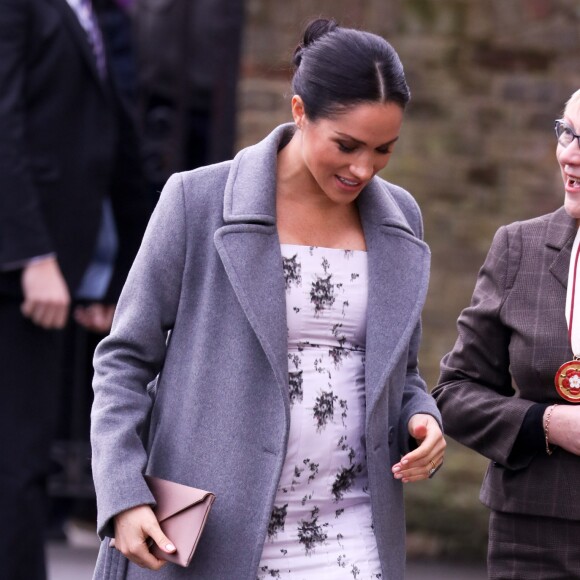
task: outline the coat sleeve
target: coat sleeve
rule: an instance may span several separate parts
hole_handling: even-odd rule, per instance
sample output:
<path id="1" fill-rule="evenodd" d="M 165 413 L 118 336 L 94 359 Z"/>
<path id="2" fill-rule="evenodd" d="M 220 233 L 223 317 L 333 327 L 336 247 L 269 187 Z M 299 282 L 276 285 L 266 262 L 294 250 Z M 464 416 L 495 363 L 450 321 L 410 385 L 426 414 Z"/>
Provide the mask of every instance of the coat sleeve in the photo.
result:
<path id="1" fill-rule="evenodd" d="M 508 468 L 515 469 L 525 467 L 531 457 L 511 457 L 513 448 L 526 414 L 533 402 L 516 397 L 509 369 L 510 363 L 509 349 L 511 330 L 505 323 L 502 316 L 502 310 L 517 275 L 521 254 L 521 233 L 517 223 L 515 228 L 501 227 L 496 234 L 486 259 L 479 273 L 471 303 L 460 315 L 458 322 L 458 337 L 452 351 L 442 359 L 439 382 L 433 392 L 442 414 L 447 434 L 468 447 Z"/>
<path id="2" fill-rule="evenodd" d="M 418 355 L 422 333 L 422 327 L 420 319 L 410 339 L 407 356 L 407 363 L 401 411 L 399 421 L 399 440 L 401 444 L 401 453 L 404 455 L 417 445 L 415 440 L 411 438 L 408 429 L 408 423 L 412 416 L 419 413 L 432 415 L 438 422 L 443 431 L 443 426 L 440 413 L 432 396 L 428 393 L 426 384 L 420 374 L 418 360 Z M 391 193 L 396 193 L 399 205 L 403 210 L 410 227 L 417 238 L 423 240 L 423 222 L 419 206 L 409 193 L 401 188 L 389 184 Z"/>
<path id="3" fill-rule="evenodd" d="M 405 454 L 418 445 L 415 440 L 411 438 L 408 429 L 408 423 L 412 416 L 419 413 L 432 415 L 438 422 L 443 432 L 443 426 L 441 416 L 434 399 L 427 391 L 427 387 L 419 371 L 418 355 L 422 333 L 421 319 L 419 320 L 412 335 L 409 345 L 407 362 L 406 379 L 399 425 L 399 439 L 402 443 L 402 454 Z M 411 211 L 406 213 L 416 236 L 423 240 L 423 222 L 419 207 L 414 200 L 410 207 Z"/>
<path id="4" fill-rule="evenodd" d="M 20 0 L 0 0 L 0 191 L 0 270 L 10 268 L 12 264 L 24 263 L 31 258 L 52 253 L 54 248 L 40 211 L 40 199 L 31 174 L 31 160 L 27 156 L 25 144 L 26 125 L 25 94 L 28 39 L 28 3 Z"/>
<path id="5" fill-rule="evenodd" d="M 91 441 L 93 453 L 92 463 L 98 506 L 98 531 L 100 536 L 112 535 L 112 518 L 122 511 L 138 505 L 155 503 L 143 477 L 147 461 L 143 438 L 148 425 L 152 402 L 146 386 L 153 381 L 163 366 L 168 334 L 174 325 L 180 296 L 186 251 L 186 222 L 181 176 L 175 174 L 169 180 L 162 193 L 120 297 L 110 335 L 101 342 L 95 351 L 94 400 L 91 415 Z"/>
<path id="6" fill-rule="evenodd" d="M 408 429 L 408 423 L 412 416 L 419 413 L 432 415 L 438 422 L 443 432 L 443 427 L 441 416 L 434 399 L 427 391 L 426 384 L 420 374 L 418 366 L 418 353 L 421 337 L 421 323 L 419 322 L 415 328 L 409 346 L 407 361 L 406 377 L 399 423 L 399 439 L 402 447 L 401 452 L 403 456 L 418 444 L 411 438 Z"/>

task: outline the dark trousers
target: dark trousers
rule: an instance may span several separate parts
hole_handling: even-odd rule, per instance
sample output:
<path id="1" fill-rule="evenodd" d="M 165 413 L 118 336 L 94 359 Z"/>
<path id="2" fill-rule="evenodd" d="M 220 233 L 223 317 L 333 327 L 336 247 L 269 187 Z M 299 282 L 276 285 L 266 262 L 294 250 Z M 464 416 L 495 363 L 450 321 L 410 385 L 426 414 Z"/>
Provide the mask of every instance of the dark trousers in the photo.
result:
<path id="1" fill-rule="evenodd" d="M 47 504 L 46 479 L 49 463 L 49 450 L 56 418 L 59 395 L 58 389 L 61 364 L 62 331 L 45 331 L 26 320 L 20 313 L 20 301 L 0 296 L 0 523 L 0 577 L 4 580 L 42 580 L 46 579 L 44 545 Z"/>
<path id="2" fill-rule="evenodd" d="M 488 572 L 490 580 L 580 580 L 580 522 L 556 518 L 505 513 L 492 511 L 490 517 L 489 531 Z"/>

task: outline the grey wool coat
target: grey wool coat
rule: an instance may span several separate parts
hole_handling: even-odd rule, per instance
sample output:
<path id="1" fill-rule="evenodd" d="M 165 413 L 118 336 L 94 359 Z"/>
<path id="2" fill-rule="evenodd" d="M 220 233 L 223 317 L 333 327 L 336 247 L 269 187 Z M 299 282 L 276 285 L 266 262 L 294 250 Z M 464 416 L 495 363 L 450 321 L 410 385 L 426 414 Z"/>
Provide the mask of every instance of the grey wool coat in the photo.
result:
<path id="1" fill-rule="evenodd" d="M 292 135 L 293 125 L 281 125 L 260 143 L 242 150 L 234 160 L 172 176 L 163 191 L 119 301 L 112 332 L 96 349 L 92 429 L 93 467 L 98 503 L 98 533 L 103 540 L 95 574 L 96 580 L 157 579 L 255 580 L 286 450 L 289 427 L 289 401 L 285 291 L 280 245 L 275 220 L 276 152 Z M 358 196 L 358 203 L 368 250 L 369 282 L 366 357 L 366 443 L 372 511 L 384 580 L 402 580 L 405 562 L 405 532 L 402 484 L 389 471 L 410 446 L 407 424 L 413 413 L 428 413 L 439 419 L 438 410 L 416 368 L 420 335 L 420 316 L 428 285 L 430 253 L 422 238 L 422 222 L 416 203 L 407 192 L 377 177 Z M 213 491 L 217 498 L 192 563 L 187 570 L 168 563 L 160 572 L 146 571 L 127 561 L 116 549 L 108 547 L 114 515 L 133 506 L 154 503 L 142 473 Z"/>

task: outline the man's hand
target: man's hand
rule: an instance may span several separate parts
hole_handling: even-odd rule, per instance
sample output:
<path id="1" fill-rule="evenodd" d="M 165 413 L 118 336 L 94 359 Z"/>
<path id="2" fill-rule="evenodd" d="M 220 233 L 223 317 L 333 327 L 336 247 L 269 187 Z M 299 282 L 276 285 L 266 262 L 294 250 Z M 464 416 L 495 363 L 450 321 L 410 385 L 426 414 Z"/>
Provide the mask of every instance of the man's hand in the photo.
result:
<path id="1" fill-rule="evenodd" d="M 24 316 L 30 319 L 33 323 L 46 329 L 61 329 L 66 325 L 71 300 L 68 288 L 55 257 L 49 257 L 31 263 L 23 268 L 21 279 L 21 283 L 24 296 L 24 300 L 21 306 L 21 311 Z"/>
<path id="2" fill-rule="evenodd" d="M 94 303 L 87 306 L 79 306 L 74 309 L 74 317 L 76 321 L 90 331 L 101 334 L 105 334 L 110 331 L 115 310 L 115 305 L 107 305 L 99 303 Z"/>

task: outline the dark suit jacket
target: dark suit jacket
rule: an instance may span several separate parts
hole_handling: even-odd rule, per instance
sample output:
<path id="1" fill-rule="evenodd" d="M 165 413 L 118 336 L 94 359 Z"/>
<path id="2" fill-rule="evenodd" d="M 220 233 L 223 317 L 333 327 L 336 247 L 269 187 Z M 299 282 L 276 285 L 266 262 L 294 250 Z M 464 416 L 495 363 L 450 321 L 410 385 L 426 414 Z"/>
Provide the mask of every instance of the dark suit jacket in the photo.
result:
<path id="1" fill-rule="evenodd" d="M 74 292 L 92 256 L 100 223 L 103 196 L 111 196 L 120 237 L 120 248 L 108 299 L 116 298 L 140 241 L 148 212 L 134 130 L 114 91 L 110 77 L 104 81 L 99 78 L 94 57 L 84 31 L 66 0 L 0 0 L 0 269 L 6 270 L 11 265 L 39 255 L 55 252 L 70 290 Z M 20 291 L 18 272 L 0 274 L 0 294 L 17 296 Z"/>
<path id="2" fill-rule="evenodd" d="M 560 365 L 572 358 L 565 316 L 566 290 L 571 249 L 576 231 L 575 221 L 561 208 L 554 213 L 500 228 L 478 277 L 471 305 L 462 312 L 458 321 L 459 336 L 453 350 L 442 359 L 440 382 L 433 392 L 443 416 L 446 433 L 491 460 L 481 491 L 481 500 L 490 508 L 501 511 L 575 519 L 580 519 L 580 492 L 575 481 L 580 475 L 580 458 L 559 448 L 550 457 L 544 452 L 514 457 L 512 451 L 526 413 L 534 403 L 567 403 L 555 392 L 554 377 Z"/>

